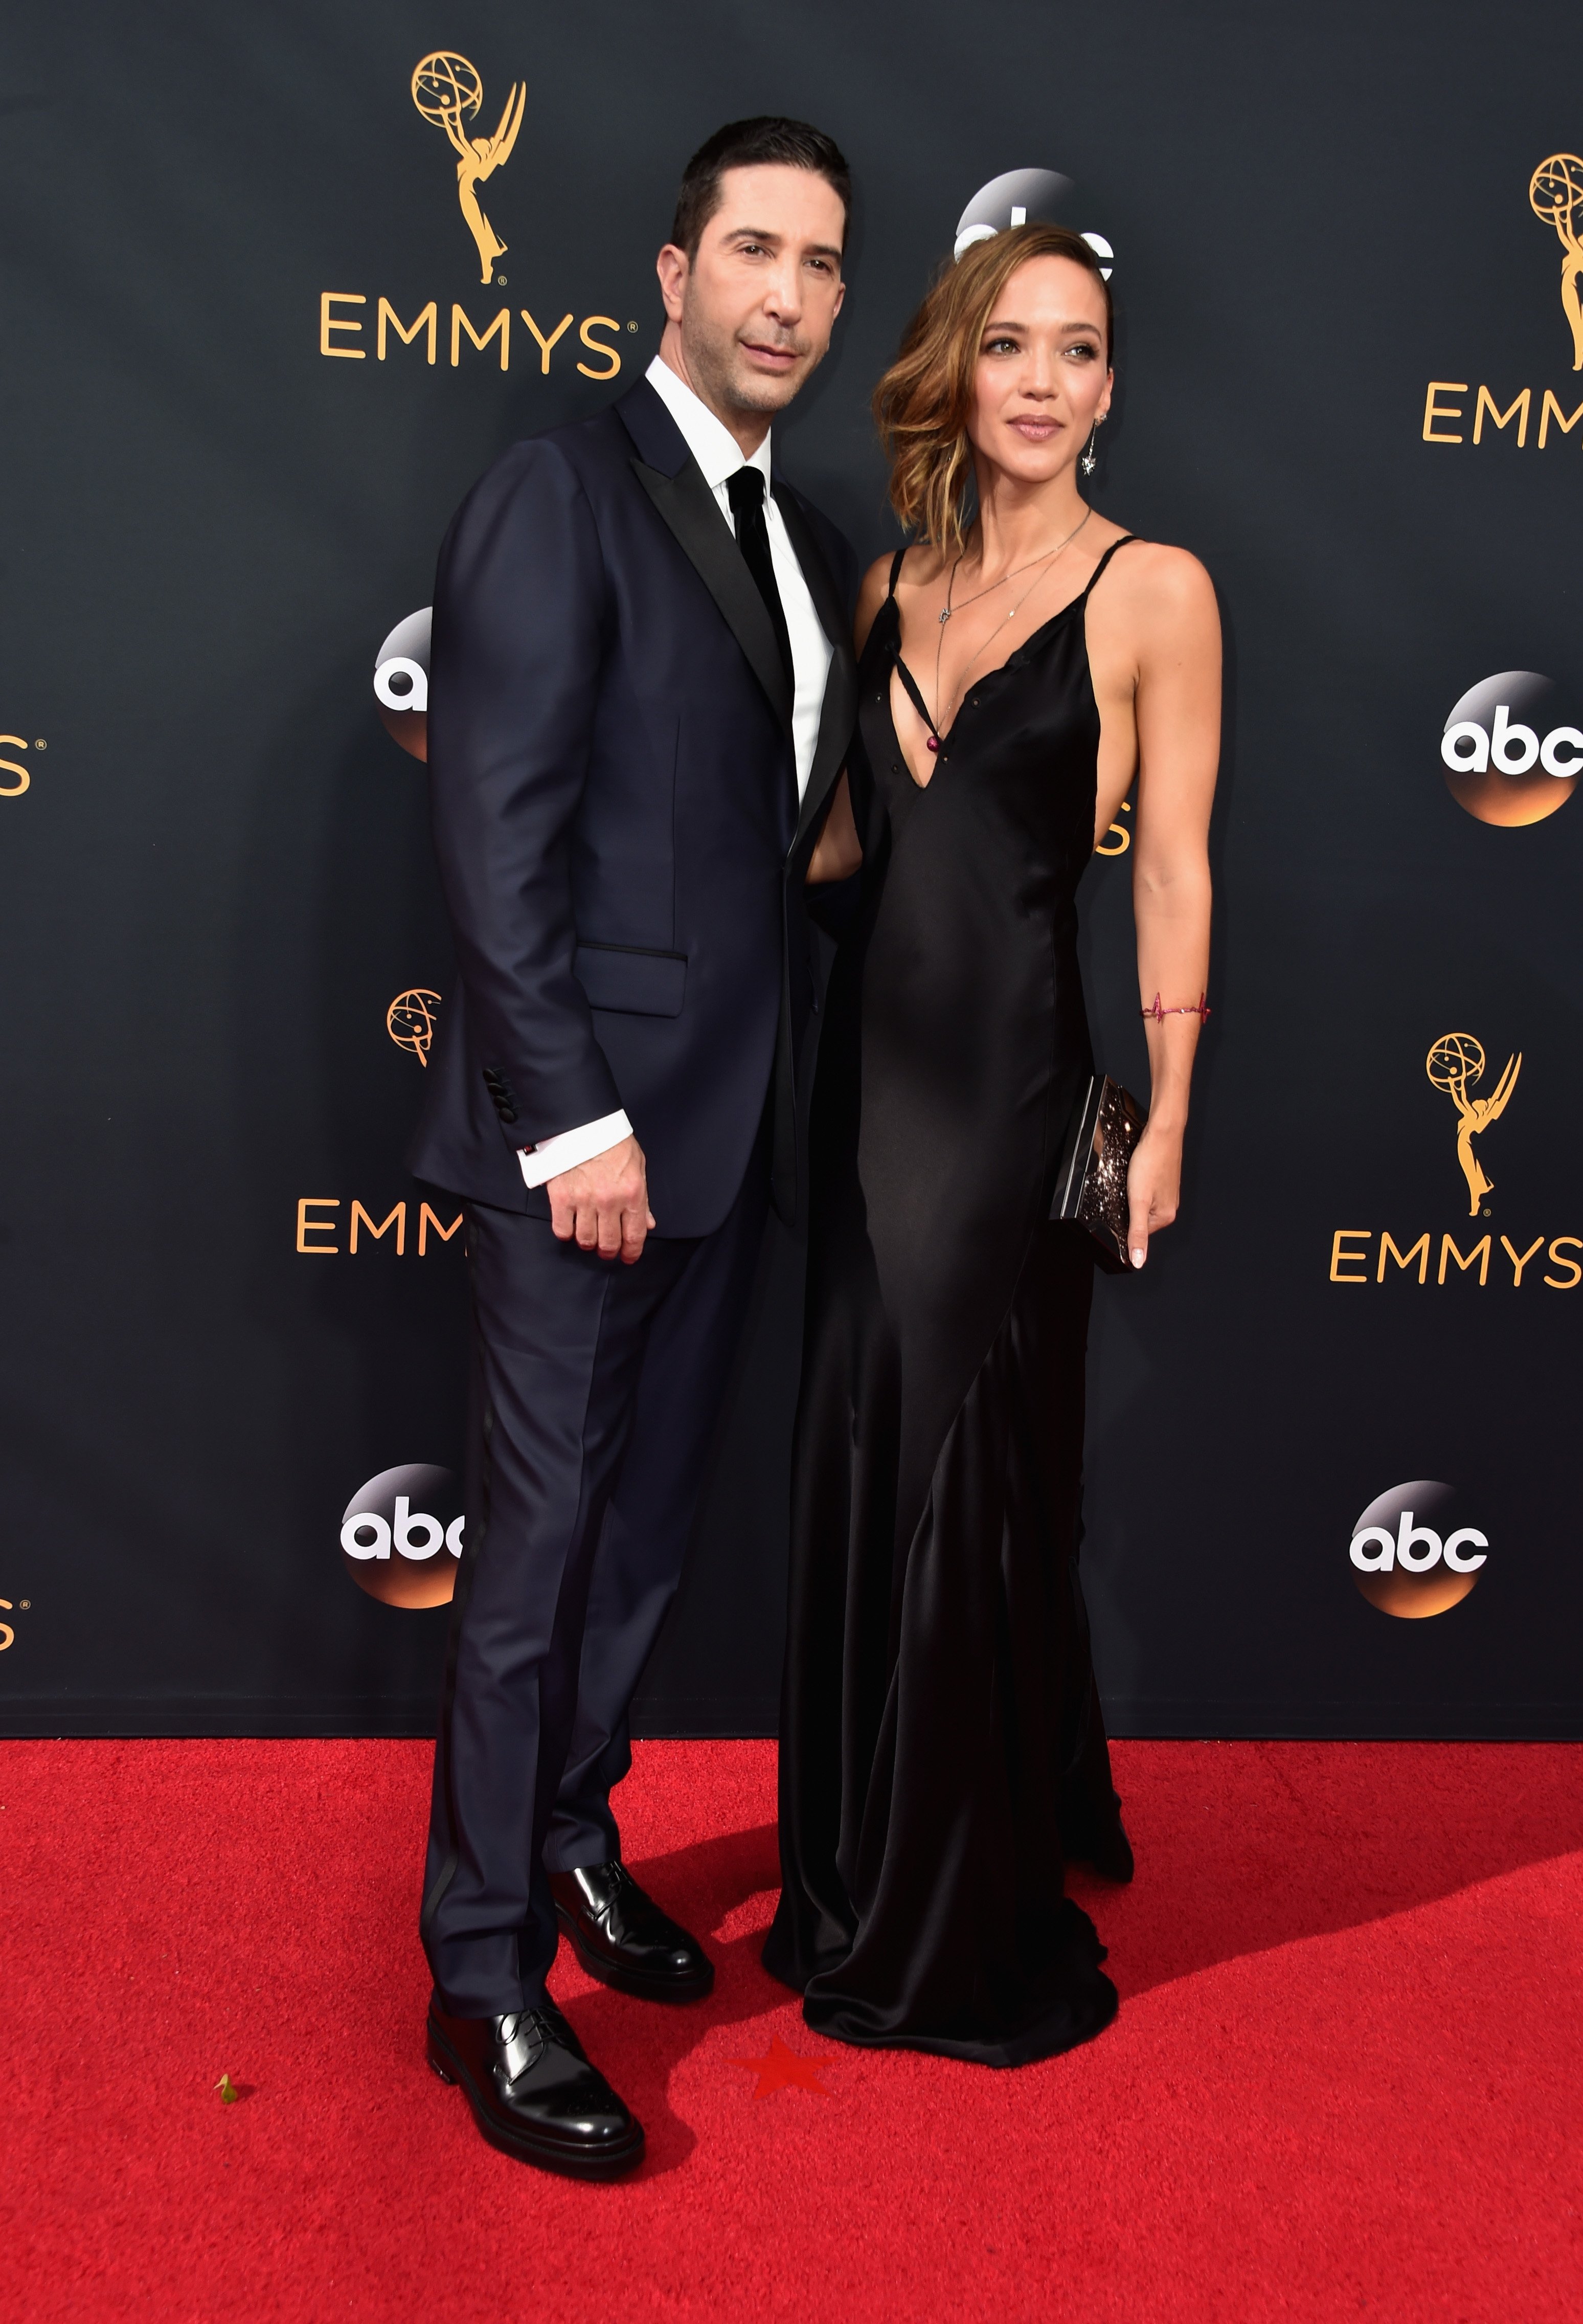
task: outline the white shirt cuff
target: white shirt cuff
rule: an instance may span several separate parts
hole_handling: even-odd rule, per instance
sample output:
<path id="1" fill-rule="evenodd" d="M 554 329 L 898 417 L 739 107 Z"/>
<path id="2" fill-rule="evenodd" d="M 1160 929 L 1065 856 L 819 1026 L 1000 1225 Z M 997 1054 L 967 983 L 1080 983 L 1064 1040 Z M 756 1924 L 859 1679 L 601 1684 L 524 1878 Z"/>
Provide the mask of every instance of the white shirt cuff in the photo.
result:
<path id="1" fill-rule="evenodd" d="M 530 1189 L 538 1188 L 553 1177 L 608 1150 L 631 1134 L 631 1125 L 623 1109 L 604 1117 L 518 1150 L 525 1184 Z"/>

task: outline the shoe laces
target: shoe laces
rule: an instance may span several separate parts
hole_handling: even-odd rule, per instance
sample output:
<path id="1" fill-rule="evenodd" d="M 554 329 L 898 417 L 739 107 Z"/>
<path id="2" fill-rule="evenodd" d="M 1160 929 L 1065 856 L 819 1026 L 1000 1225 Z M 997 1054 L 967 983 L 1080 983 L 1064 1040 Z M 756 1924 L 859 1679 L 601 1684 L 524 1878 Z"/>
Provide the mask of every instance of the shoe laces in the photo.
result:
<path id="1" fill-rule="evenodd" d="M 544 2009 L 536 2007 L 505 2015 L 498 2022 L 497 2039 L 512 2082 L 535 2066 L 550 2043 L 562 2038 L 566 2030 L 554 2015 Z M 513 2052 L 520 2057 L 520 2063 L 513 2063 Z"/>
<path id="2" fill-rule="evenodd" d="M 589 1869 L 600 1875 L 603 1894 L 598 1901 L 590 1896 L 586 1889 L 581 1890 L 584 1903 L 595 1922 L 605 1920 L 620 1901 L 624 1888 L 635 1886 L 622 1863 L 617 1858 L 606 1864 Z"/>

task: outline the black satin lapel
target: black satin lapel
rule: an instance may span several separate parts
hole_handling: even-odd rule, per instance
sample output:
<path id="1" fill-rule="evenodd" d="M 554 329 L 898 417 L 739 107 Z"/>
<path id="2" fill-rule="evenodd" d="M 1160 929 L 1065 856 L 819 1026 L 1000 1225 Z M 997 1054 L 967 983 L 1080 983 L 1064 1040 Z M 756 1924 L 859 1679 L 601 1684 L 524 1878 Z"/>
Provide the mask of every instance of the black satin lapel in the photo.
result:
<path id="1" fill-rule="evenodd" d="M 814 534 L 790 493 L 777 490 L 776 500 L 823 628 L 833 651 L 823 703 L 819 732 L 810 776 L 801 801 L 794 848 L 821 813 L 845 759 L 856 715 L 856 674 L 849 624 L 838 591 Z"/>
<path id="2" fill-rule="evenodd" d="M 850 652 L 851 642 L 851 622 L 843 610 L 837 588 L 815 538 L 791 493 L 776 485 L 774 498 L 826 637 L 838 653 L 844 648 Z"/>
<path id="3" fill-rule="evenodd" d="M 837 645 L 831 665 L 823 702 L 819 732 L 810 776 L 800 806 L 793 852 L 823 811 L 828 796 L 846 760 L 856 720 L 857 691 L 856 670 L 851 650 Z"/>
<path id="4" fill-rule="evenodd" d="M 635 459 L 631 468 L 720 609 L 783 725 L 790 726 L 792 704 L 770 618 L 726 520 L 695 463 L 690 458 L 673 478 Z"/>

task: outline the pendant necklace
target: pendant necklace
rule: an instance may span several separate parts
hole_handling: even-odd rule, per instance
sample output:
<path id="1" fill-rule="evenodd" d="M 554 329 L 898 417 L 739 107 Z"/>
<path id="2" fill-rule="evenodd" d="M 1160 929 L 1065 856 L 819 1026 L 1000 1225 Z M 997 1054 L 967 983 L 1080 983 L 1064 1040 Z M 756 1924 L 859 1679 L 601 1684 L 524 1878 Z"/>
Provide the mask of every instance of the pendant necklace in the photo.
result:
<path id="1" fill-rule="evenodd" d="M 948 579 L 946 605 L 938 617 L 934 695 L 937 706 L 941 698 L 940 675 L 944 628 L 955 611 L 963 610 L 1035 564 L 1044 569 L 1004 616 L 999 627 L 1010 622 L 1040 584 L 1051 564 L 1083 530 L 1094 512 L 1090 507 L 1075 527 L 1053 549 L 1003 576 L 998 582 L 965 599 L 960 608 L 953 604 L 953 594 L 956 571 L 962 560 L 960 556 L 953 561 Z M 963 678 L 993 641 L 993 633 L 964 666 Z M 932 752 L 938 749 L 937 731 L 928 738 L 927 746 Z"/>

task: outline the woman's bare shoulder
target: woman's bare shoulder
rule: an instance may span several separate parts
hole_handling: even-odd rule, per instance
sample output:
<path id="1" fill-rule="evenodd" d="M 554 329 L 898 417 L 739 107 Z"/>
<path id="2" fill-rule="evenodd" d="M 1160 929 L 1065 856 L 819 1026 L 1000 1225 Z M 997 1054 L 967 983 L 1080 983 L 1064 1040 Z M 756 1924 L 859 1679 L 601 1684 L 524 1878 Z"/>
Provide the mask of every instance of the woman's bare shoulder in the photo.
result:
<path id="1" fill-rule="evenodd" d="M 1201 562 L 1186 549 L 1138 537 L 1118 550 L 1108 567 L 1091 602 L 1090 633 L 1102 652 L 1108 647 L 1136 669 L 1188 659 L 1194 661 L 1218 654 L 1219 632 L 1218 603 L 1210 576 Z"/>
<path id="2" fill-rule="evenodd" d="M 1212 583 L 1203 564 L 1189 550 L 1139 536 L 1129 537 L 1127 548 L 1113 559 L 1106 576 L 1114 602 L 1128 604 L 1134 610 L 1169 618 L 1173 615 L 1190 617 L 1215 608 L 1216 600 Z"/>
<path id="3" fill-rule="evenodd" d="M 919 541 L 907 544 L 902 553 L 903 561 L 896 577 L 898 590 L 934 586 L 938 582 L 951 560 L 931 543 Z M 874 560 L 864 576 L 859 602 L 879 605 L 889 592 L 895 553 L 888 551 Z"/>
<path id="4" fill-rule="evenodd" d="M 866 614 L 870 622 L 888 592 L 889 574 L 893 558 L 890 552 L 875 558 L 863 575 L 859 595 L 860 614 Z"/>
<path id="5" fill-rule="evenodd" d="M 860 654 L 877 614 L 891 591 L 891 574 L 896 562 L 895 552 L 887 552 L 875 559 L 865 573 L 860 590 L 855 624 L 857 644 Z M 897 587 L 907 590 L 936 578 L 941 564 L 940 554 L 927 544 L 911 544 L 904 552 L 904 562 L 897 576 Z"/>

